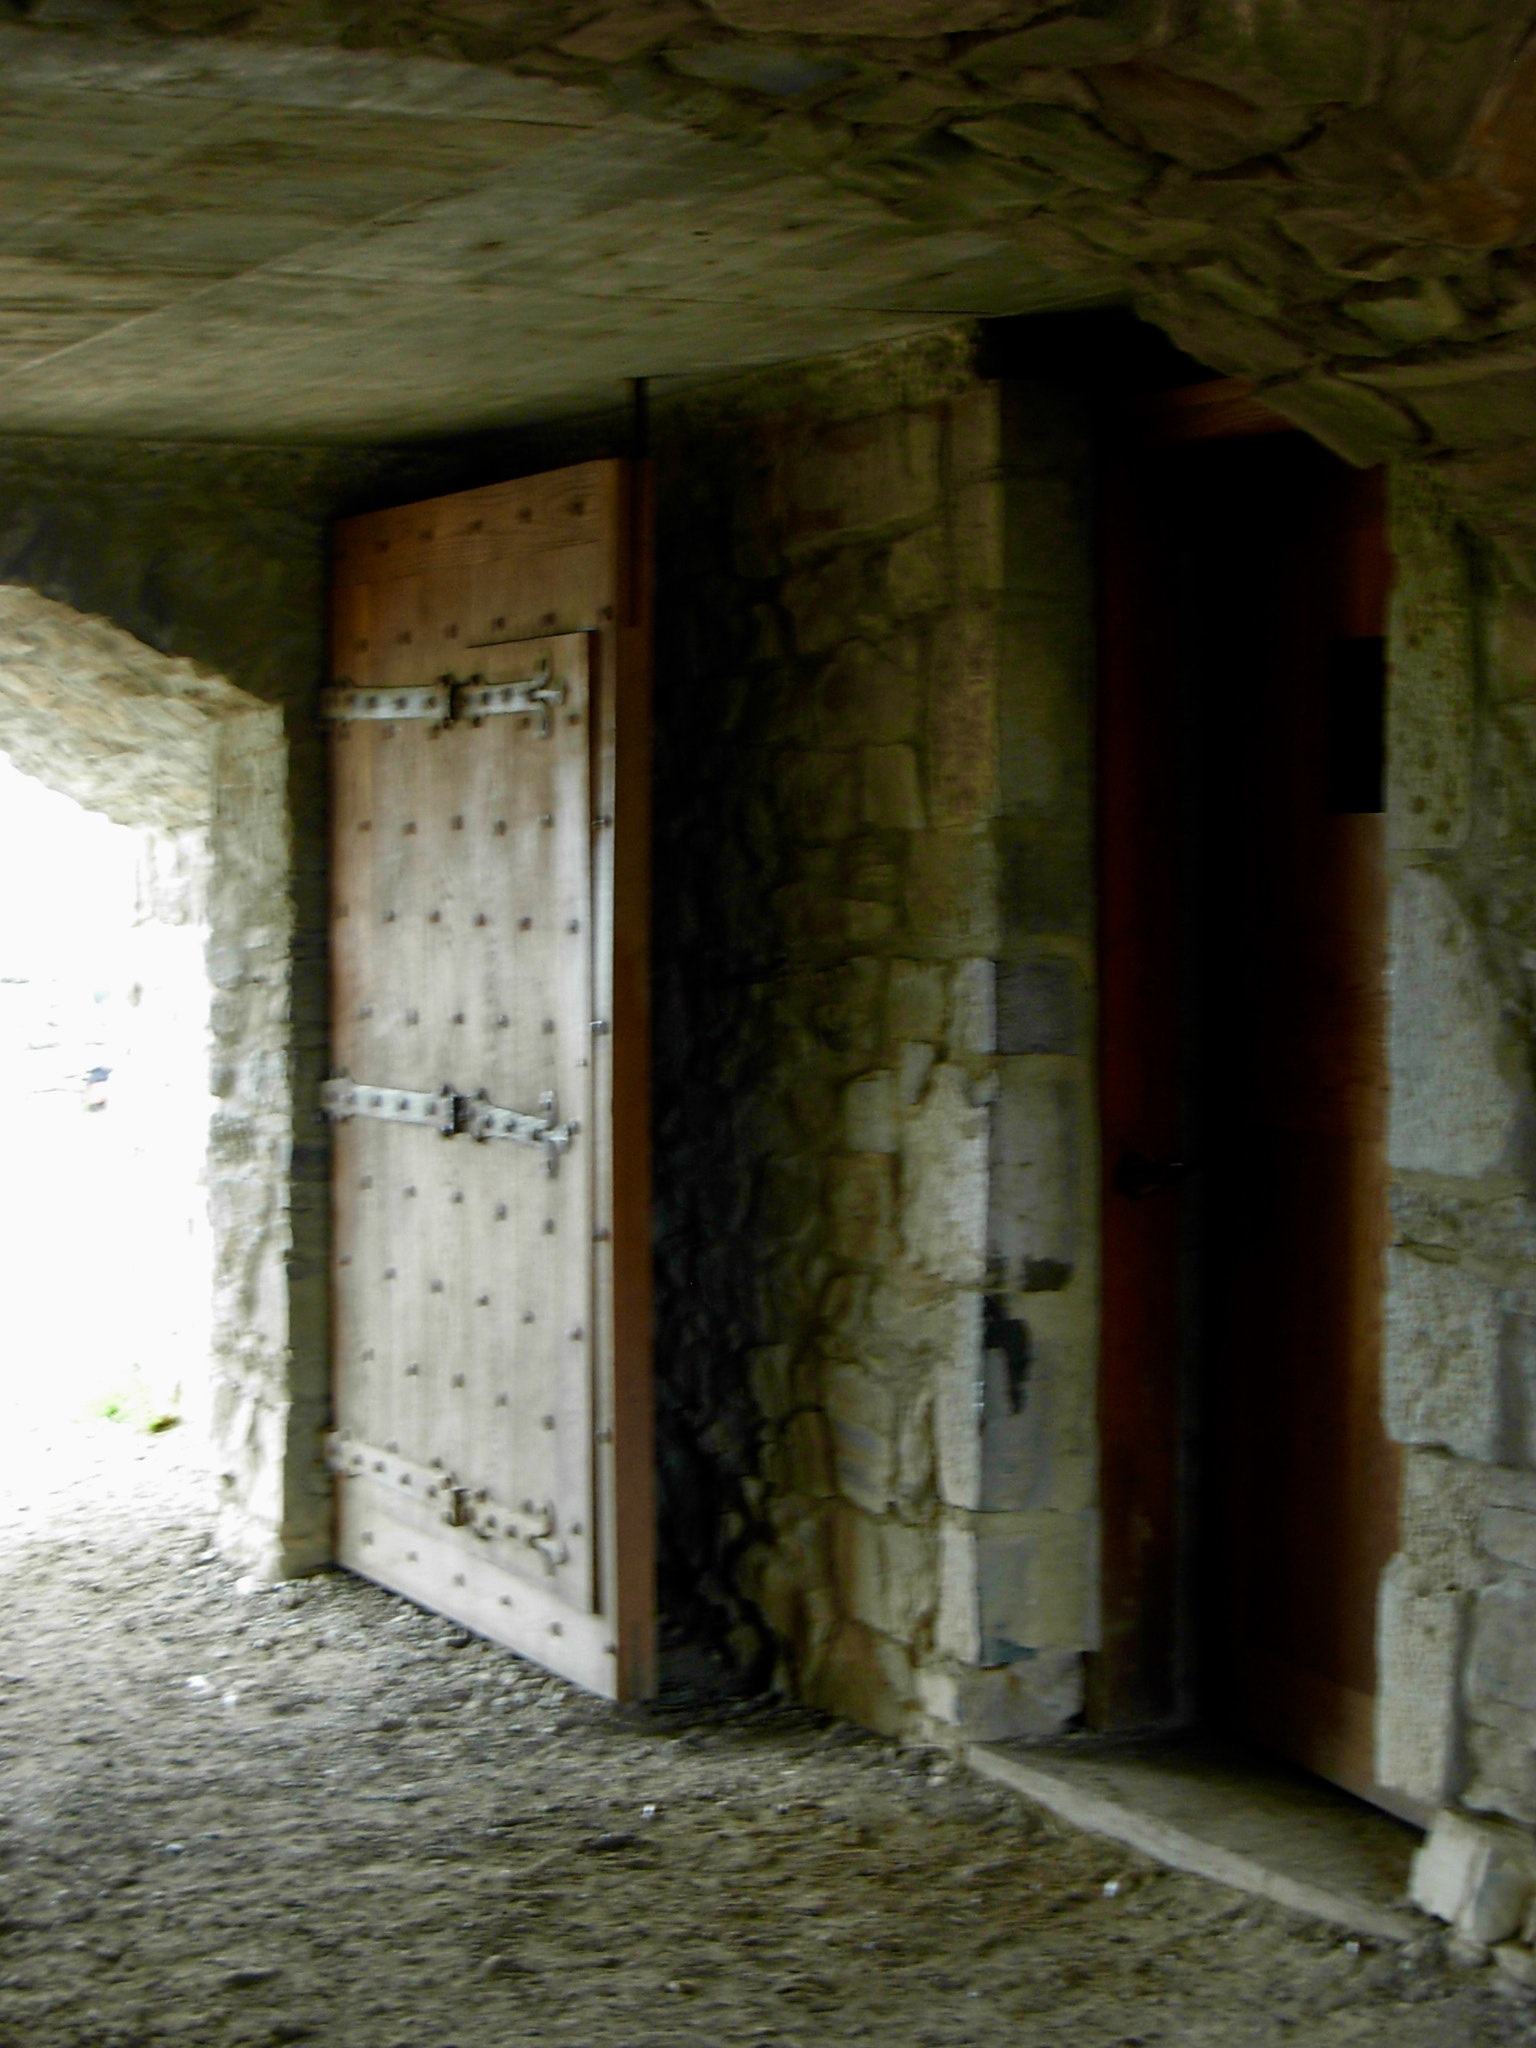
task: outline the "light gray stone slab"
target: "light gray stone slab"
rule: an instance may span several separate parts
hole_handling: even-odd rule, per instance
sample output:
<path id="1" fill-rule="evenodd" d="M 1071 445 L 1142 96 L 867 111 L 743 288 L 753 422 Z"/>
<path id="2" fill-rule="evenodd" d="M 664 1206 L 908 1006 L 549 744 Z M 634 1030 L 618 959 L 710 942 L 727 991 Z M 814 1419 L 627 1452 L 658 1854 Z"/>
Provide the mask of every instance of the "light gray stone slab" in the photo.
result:
<path id="1" fill-rule="evenodd" d="M 1487 1463 L 1498 1461 L 1504 1448 L 1504 1418 L 1501 1382 L 1501 1307 L 1497 1288 L 1461 1263 L 1424 1256 L 1410 1248 L 1393 1247 L 1387 1255 L 1383 1379 L 1385 1416 L 1389 1432 L 1401 1443 L 1442 1445 L 1461 1457 Z"/>
<path id="2" fill-rule="evenodd" d="M 1383 1576 L 1378 1606 L 1377 1642 L 1376 1769 L 1380 1783 L 1427 1808 L 1438 1807 L 1451 1793 L 1457 1761 L 1460 1669 L 1464 1634 L 1465 1596 L 1432 1582 L 1401 1555 L 1391 1560 Z"/>
<path id="3" fill-rule="evenodd" d="M 1516 1100 L 1503 1067 L 1499 1001 L 1480 960 L 1477 935 L 1444 879 L 1429 870 L 1414 867 L 1399 875 L 1393 885 L 1390 912 L 1390 1059 L 1391 1103 L 1389 1157 L 1395 1167 L 1449 1175 L 1476 1176 L 1496 1169 L 1511 1142 Z"/>
<path id="4" fill-rule="evenodd" d="M 1396 1941 L 1413 1939 L 1424 1927 L 1406 1907 L 1407 1874 L 1418 1832 L 1286 1767 L 1209 1743 L 1184 1740 L 1114 1748 L 1093 1743 L 1001 1746 L 979 1742 L 966 1753 L 973 1768 L 1079 1828 L 1113 1839 L 1166 1866 L 1195 1874 L 1360 1934 Z"/>
<path id="5" fill-rule="evenodd" d="M 901 1135 L 901 1234 L 907 1255 L 922 1271 L 960 1286 L 978 1286 L 983 1276 L 987 1220 L 989 1111 L 970 1102 L 967 1074 L 954 1065 L 936 1067 L 923 1102 L 906 1118 Z"/>

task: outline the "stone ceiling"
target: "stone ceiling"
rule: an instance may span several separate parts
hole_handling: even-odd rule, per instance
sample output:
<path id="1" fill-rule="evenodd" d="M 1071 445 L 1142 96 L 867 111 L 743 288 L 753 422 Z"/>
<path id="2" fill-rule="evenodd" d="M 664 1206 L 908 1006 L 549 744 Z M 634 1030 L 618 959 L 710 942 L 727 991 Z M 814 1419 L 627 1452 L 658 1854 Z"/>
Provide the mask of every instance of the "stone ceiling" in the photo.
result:
<path id="1" fill-rule="evenodd" d="M 1259 378 L 1272 402 L 1360 461 L 1420 448 L 1521 514 L 1536 408 L 1536 4 L 1470 0 L 1096 0 L 1073 6 L 922 0 L 272 0 L 0 0 L 0 430 L 355 441 L 458 431 L 613 400 L 623 378 L 684 376 L 857 345 L 956 318 L 1129 300 L 1204 363 Z"/>

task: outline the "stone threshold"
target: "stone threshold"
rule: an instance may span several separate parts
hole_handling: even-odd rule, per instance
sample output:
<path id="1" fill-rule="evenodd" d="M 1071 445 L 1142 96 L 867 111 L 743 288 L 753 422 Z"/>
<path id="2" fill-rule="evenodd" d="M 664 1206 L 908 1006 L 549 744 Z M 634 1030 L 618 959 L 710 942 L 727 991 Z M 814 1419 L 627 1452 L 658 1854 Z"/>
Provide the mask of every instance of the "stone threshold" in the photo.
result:
<path id="1" fill-rule="evenodd" d="M 1364 1936 L 1399 1941 L 1421 1937 L 1427 1924 L 1408 1907 L 1409 1862 L 1422 1837 L 1419 1829 L 1257 1751 L 1197 1734 L 1129 1740 L 1085 1737 L 1055 1741 L 974 1744 L 965 1752 L 971 1768 L 1084 1830 L 1119 1841 L 1155 1861 L 1258 1896 Z"/>

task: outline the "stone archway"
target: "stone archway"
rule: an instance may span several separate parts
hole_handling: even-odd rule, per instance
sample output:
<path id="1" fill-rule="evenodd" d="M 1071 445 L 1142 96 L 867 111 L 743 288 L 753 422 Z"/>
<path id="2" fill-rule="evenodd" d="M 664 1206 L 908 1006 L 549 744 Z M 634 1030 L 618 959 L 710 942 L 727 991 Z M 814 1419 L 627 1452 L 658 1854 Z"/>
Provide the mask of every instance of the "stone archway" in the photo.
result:
<path id="1" fill-rule="evenodd" d="M 262 1576 L 276 1576 L 323 1561 L 324 1552 L 297 1558 L 285 1534 L 291 1390 L 289 1319 L 292 1117 L 289 1059 L 292 916 L 283 714 L 188 660 L 163 656 L 107 620 L 81 613 L 25 588 L 0 585 L 0 746 L 24 772 L 116 822 L 168 834 L 201 836 L 207 847 L 211 1053 L 208 1173 L 214 1283 L 208 1415 L 212 1464 L 218 1481 L 220 1547 Z"/>

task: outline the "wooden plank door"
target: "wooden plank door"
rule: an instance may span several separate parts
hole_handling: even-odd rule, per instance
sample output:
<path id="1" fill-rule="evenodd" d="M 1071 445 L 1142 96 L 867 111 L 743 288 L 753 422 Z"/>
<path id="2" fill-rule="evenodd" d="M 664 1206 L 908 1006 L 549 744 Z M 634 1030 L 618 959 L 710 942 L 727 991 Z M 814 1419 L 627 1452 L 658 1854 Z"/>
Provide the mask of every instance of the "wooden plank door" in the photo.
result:
<path id="1" fill-rule="evenodd" d="M 1198 1714 L 1261 1740 L 1335 1781 L 1377 1798 L 1372 1759 L 1375 1600 L 1397 1533 L 1397 1459 L 1380 1423 L 1381 1258 L 1385 1234 L 1384 885 L 1379 795 L 1370 785 L 1387 574 L 1378 477 L 1359 475 L 1296 433 L 1202 445 L 1122 447 L 1107 487 L 1101 812 L 1106 1271 L 1103 1392 L 1106 1635 L 1092 1690 L 1094 1718 L 1106 1728 Z"/>
<path id="2" fill-rule="evenodd" d="M 641 472 L 604 461 L 348 520 L 336 531 L 332 682 L 326 698 L 332 760 L 332 1078 L 325 1096 L 334 1123 L 334 1428 L 338 1561 L 607 1696 L 642 1696 L 654 1686 L 647 962 L 649 774 L 647 526 Z"/>
<path id="3" fill-rule="evenodd" d="M 1229 449 L 1195 483 L 1203 504 L 1240 492 L 1246 508 L 1219 524 L 1206 514 L 1201 552 L 1226 593 L 1194 655 L 1194 714 L 1204 729 L 1194 917 L 1200 935 L 1199 1014 L 1205 1350 L 1204 1438 L 1210 1479 L 1207 1644 L 1212 1699 L 1234 1725 L 1334 1782 L 1379 1799 L 1374 1770 L 1375 1630 L 1380 1576 L 1397 1543 L 1398 1453 L 1383 1431 L 1380 1388 L 1383 1259 L 1387 1237 L 1386 895 L 1380 765 L 1382 654 L 1388 575 L 1380 473 L 1358 473 L 1298 436 L 1255 450 Z"/>

